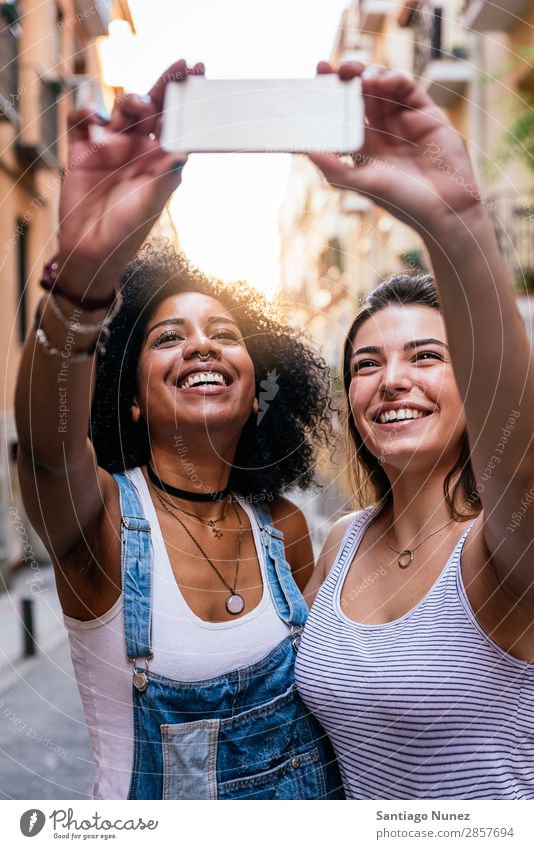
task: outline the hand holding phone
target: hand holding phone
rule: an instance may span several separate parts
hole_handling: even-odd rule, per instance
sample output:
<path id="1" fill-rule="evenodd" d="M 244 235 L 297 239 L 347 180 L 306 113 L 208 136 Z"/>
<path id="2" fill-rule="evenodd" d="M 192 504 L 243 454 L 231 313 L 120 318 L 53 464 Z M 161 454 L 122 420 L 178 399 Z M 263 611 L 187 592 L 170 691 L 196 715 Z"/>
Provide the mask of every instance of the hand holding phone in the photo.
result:
<path id="1" fill-rule="evenodd" d="M 213 80 L 193 76 L 182 82 L 168 84 L 165 96 L 161 145 L 172 153 L 207 152 L 322 152 L 351 153 L 362 147 L 364 131 L 364 113 L 360 78 L 344 81 L 332 74 L 309 79 Z"/>

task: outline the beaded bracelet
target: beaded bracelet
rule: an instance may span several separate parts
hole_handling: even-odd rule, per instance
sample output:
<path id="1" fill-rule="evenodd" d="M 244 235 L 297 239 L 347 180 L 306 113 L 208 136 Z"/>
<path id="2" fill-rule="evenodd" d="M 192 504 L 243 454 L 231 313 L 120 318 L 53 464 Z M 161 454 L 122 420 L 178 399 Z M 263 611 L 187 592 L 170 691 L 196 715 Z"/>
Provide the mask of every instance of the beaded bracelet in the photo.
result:
<path id="1" fill-rule="evenodd" d="M 106 345 L 107 339 L 105 341 L 98 339 L 88 350 L 71 353 L 66 351 L 62 351 L 52 346 L 45 334 L 43 329 L 40 327 L 36 329 L 36 337 L 37 341 L 44 350 L 47 355 L 58 356 L 65 360 L 72 362 L 80 362 L 92 358 L 95 353 L 102 357 L 106 352 Z"/>
<path id="2" fill-rule="evenodd" d="M 57 285 L 58 269 L 57 256 L 45 265 L 40 286 L 51 294 L 47 297 L 43 296 L 37 307 L 34 322 L 34 328 L 38 344 L 42 347 L 47 355 L 58 356 L 73 362 L 83 361 L 92 357 L 95 353 L 100 356 L 105 355 L 108 341 L 110 336 L 110 325 L 122 307 L 123 297 L 120 289 L 116 289 L 111 297 L 104 299 L 78 298 L 63 290 Z M 91 334 L 99 331 L 99 337 L 89 349 L 72 353 L 58 349 L 52 345 L 42 327 L 42 317 L 45 297 L 55 315 L 67 329 L 70 333 Z M 96 324 L 83 324 L 74 318 L 67 318 L 54 297 L 57 293 L 75 306 L 78 311 L 94 311 L 106 308 L 113 307 L 106 317 L 100 322 Z"/>
<path id="3" fill-rule="evenodd" d="M 113 297 L 115 302 L 111 301 L 109 305 L 113 304 L 113 308 L 104 319 L 96 324 L 83 324 L 76 319 L 65 316 L 55 298 L 53 293 L 48 297 L 47 302 L 55 315 L 68 330 L 74 330 L 81 334 L 90 334 L 100 330 L 102 327 L 110 325 L 122 307 L 123 302 L 123 298 L 121 290 L 116 290 Z"/>
<path id="4" fill-rule="evenodd" d="M 110 335 L 110 324 L 122 305 L 122 296 L 119 290 L 117 296 L 117 302 L 111 312 L 100 324 L 82 327 L 77 321 L 67 321 L 57 306 L 57 313 L 54 309 L 55 315 L 59 313 L 64 326 L 71 332 L 93 333 L 99 331 L 99 336 L 89 349 L 72 353 L 58 349 L 51 344 L 41 325 L 44 302 L 49 300 L 53 303 L 52 297 L 43 296 L 37 307 L 34 322 L 34 328 L 38 344 L 42 347 L 47 355 L 58 356 L 73 362 L 79 362 L 92 358 L 95 353 L 99 356 L 105 355 Z"/>
<path id="5" fill-rule="evenodd" d="M 113 303 L 115 299 L 115 294 L 106 299 L 78 298 L 72 294 L 64 291 L 57 283 L 59 267 L 57 256 L 45 264 L 42 277 L 39 285 L 46 291 L 53 292 L 62 296 L 76 307 L 90 311 L 92 311 L 104 308 L 109 308 Z"/>

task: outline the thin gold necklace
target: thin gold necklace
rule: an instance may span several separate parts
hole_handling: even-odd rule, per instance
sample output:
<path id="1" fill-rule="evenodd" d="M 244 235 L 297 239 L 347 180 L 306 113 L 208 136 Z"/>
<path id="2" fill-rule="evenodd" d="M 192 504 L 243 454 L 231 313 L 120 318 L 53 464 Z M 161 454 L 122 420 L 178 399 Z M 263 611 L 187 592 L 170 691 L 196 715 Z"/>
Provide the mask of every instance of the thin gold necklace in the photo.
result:
<path id="1" fill-rule="evenodd" d="M 226 601 L 226 607 L 229 613 L 237 615 L 243 611 L 245 607 L 245 601 L 242 595 L 236 592 L 237 583 L 241 556 L 241 547 L 244 531 L 237 507 L 233 499 L 231 501 L 234 508 L 239 525 L 239 530 L 237 534 L 236 566 L 233 584 L 233 587 L 228 583 L 210 558 L 179 516 L 168 506 L 155 487 L 151 483 L 151 487 L 157 496 L 165 510 L 177 520 L 206 560 L 218 576 L 228 591 L 229 595 Z"/>
<path id="2" fill-rule="evenodd" d="M 151 487 L 158 496 L 162 504 L 164 503 L 184 514 L 193 518 L 203 525 L 210 527 L 215 537 L 220 538 L 223 534 L 223 530 L 218 525 L 226 520 L 232 502 L 232 498 L 230 497 L 221 516 L 216 519 L 211 519 L 205 520 L 195 514 L 188 511 L 183 508 L 169 502 L 155 489 L 151 483 Z"/>
<path id="3" fill-rule="evenodd" d="M 454 521 L 454 519 L 450 519 L 449 521 L 426 537 L 413 548 L 406 548 L 399 550 L 393 547 L 390 543 L 388 537 L 388 533 L 392 526 L 391 524 L 385 532 L 385 541 L 389 548 L 399 555 L 398 560 L 398 564 L 401 569 L 405 569 L 410 566 L 414 559 L 414 552 L 425 542 L 431 537 L 446 527 Z"/>

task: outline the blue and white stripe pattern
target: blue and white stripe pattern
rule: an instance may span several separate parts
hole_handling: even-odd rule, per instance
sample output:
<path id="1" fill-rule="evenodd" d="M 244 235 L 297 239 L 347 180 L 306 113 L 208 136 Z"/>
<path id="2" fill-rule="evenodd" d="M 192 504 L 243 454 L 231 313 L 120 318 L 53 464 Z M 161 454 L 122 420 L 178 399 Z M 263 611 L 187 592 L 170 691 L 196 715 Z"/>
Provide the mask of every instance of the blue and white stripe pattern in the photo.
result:
<path id="1" fill-rule="evenodd" d="M 461 576 L 460 558 L 468 527 L 429 593 L 403 618 L 381 625 L 363 625 L 349 619 L 340 608 L 341 587 L 372 513 L 372 508 L 358 513 L 346 532 L 338 557 L 316 599 L 303 634 L 296 665 L 296 680 L 302 699 L 328 732 L 339 760 L 348 799 L 534 799 L 534 664 L 514 658 L 496 645 L 478 623 L 466 595 Z"/>

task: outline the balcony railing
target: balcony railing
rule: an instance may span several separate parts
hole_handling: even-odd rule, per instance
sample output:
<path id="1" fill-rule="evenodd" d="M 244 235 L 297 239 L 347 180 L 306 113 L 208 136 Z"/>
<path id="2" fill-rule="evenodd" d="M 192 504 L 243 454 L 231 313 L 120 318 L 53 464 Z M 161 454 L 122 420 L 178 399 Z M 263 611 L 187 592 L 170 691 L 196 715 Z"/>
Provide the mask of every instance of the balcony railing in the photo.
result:
<path id="1" fill-rule="evenodd" d="M 18 39 L 14 28 L 5 25 L 5 19 L 0 15 L 0 119 L 7 118 L 17 125 L 19 116 L 18 102 L 20 94 L 19 87 L 18 62 Z"/>
<path id="2" fill-rule="evenodd" d="M 58 109 L 57 105 L 59 92 L 57 85 L 52 82 L 43 80 L 41 84 L 41 136 L 43 146 L 46 152 L 56 159 L 58 154 Z"/>
<path id="3" fill-rule="evenodd" d="M 69 76 L 65 79 L 65 83 L 72 93 L 72 105 L 76 108 L 88 104 L 97 104 L 102 110 L 106 111 L 106 106 L 101 84 L 98 77 L 84 74 L 77 74 Z"/>
<path id="4" fill-rule="evenodd" d="M 21 121 L 16 143 L 17 152 L 24 161 L 26 167 L 43 167 L 54 169 L 59 168 L 58 153 L 58 137 L 59 129 L 58 102 L 65 86 L 64 81 L 58 78 L 41 74 L 31 65 L 22 64 L 21 73 L 24 86 L 24 97 L 22 101 Z"/>
<path id="5" fill-rule="evenodd" d="M 108 26 L 112 18 L 113 0 L 75 0 L 75 8 L 81 25 L 86 35 L 90 38 L 94 38 L 100 36 L 106 36 L 108 33 Z"/>
<path id="6" fill-rule="evenodd" d="M 423 76 L 427 67 L 432 60 L 442 57 L 442 24 L 441 9 L 436 9 L 429 3 L 422 3 L 418 9 L 413 13 L 412 26 L 414 39 L 413 46 L 413 73 L 419 77 Z"/>
<path id="7" fill-rule="evenodd" d="M 493 222 L 501 254 L 510 274 L 518 288 L 534 293 L 534 190 L 530 190 L 519 197 L 514 193 L 499 192 L 491 196 L 491 202 L 488 206 Z"/>
<path id="8" fill-rule="evenodd" d="M 520 16 L 528 4 L 528 0 L 490 0 L 466 0 L 463 10 L 463 24 L 469 29 L 480 32 L 487 31 L 508 31 L 521 22 Z"/>
<path id="9" fill-rule="evenodd" d="M 412 13 L 411 22 L 414 34 L 413 73 L 427 82 L 429 92 L 438 105 L 447 106 L 460 94 L 473 76 L 473 68 L 465 60 L 468 56 L 465 33 L 459 22 L 455 21 L 452 16 L 443 17 L 441 7 L 436 7 L 427 0 L 420 3 Z"/>

